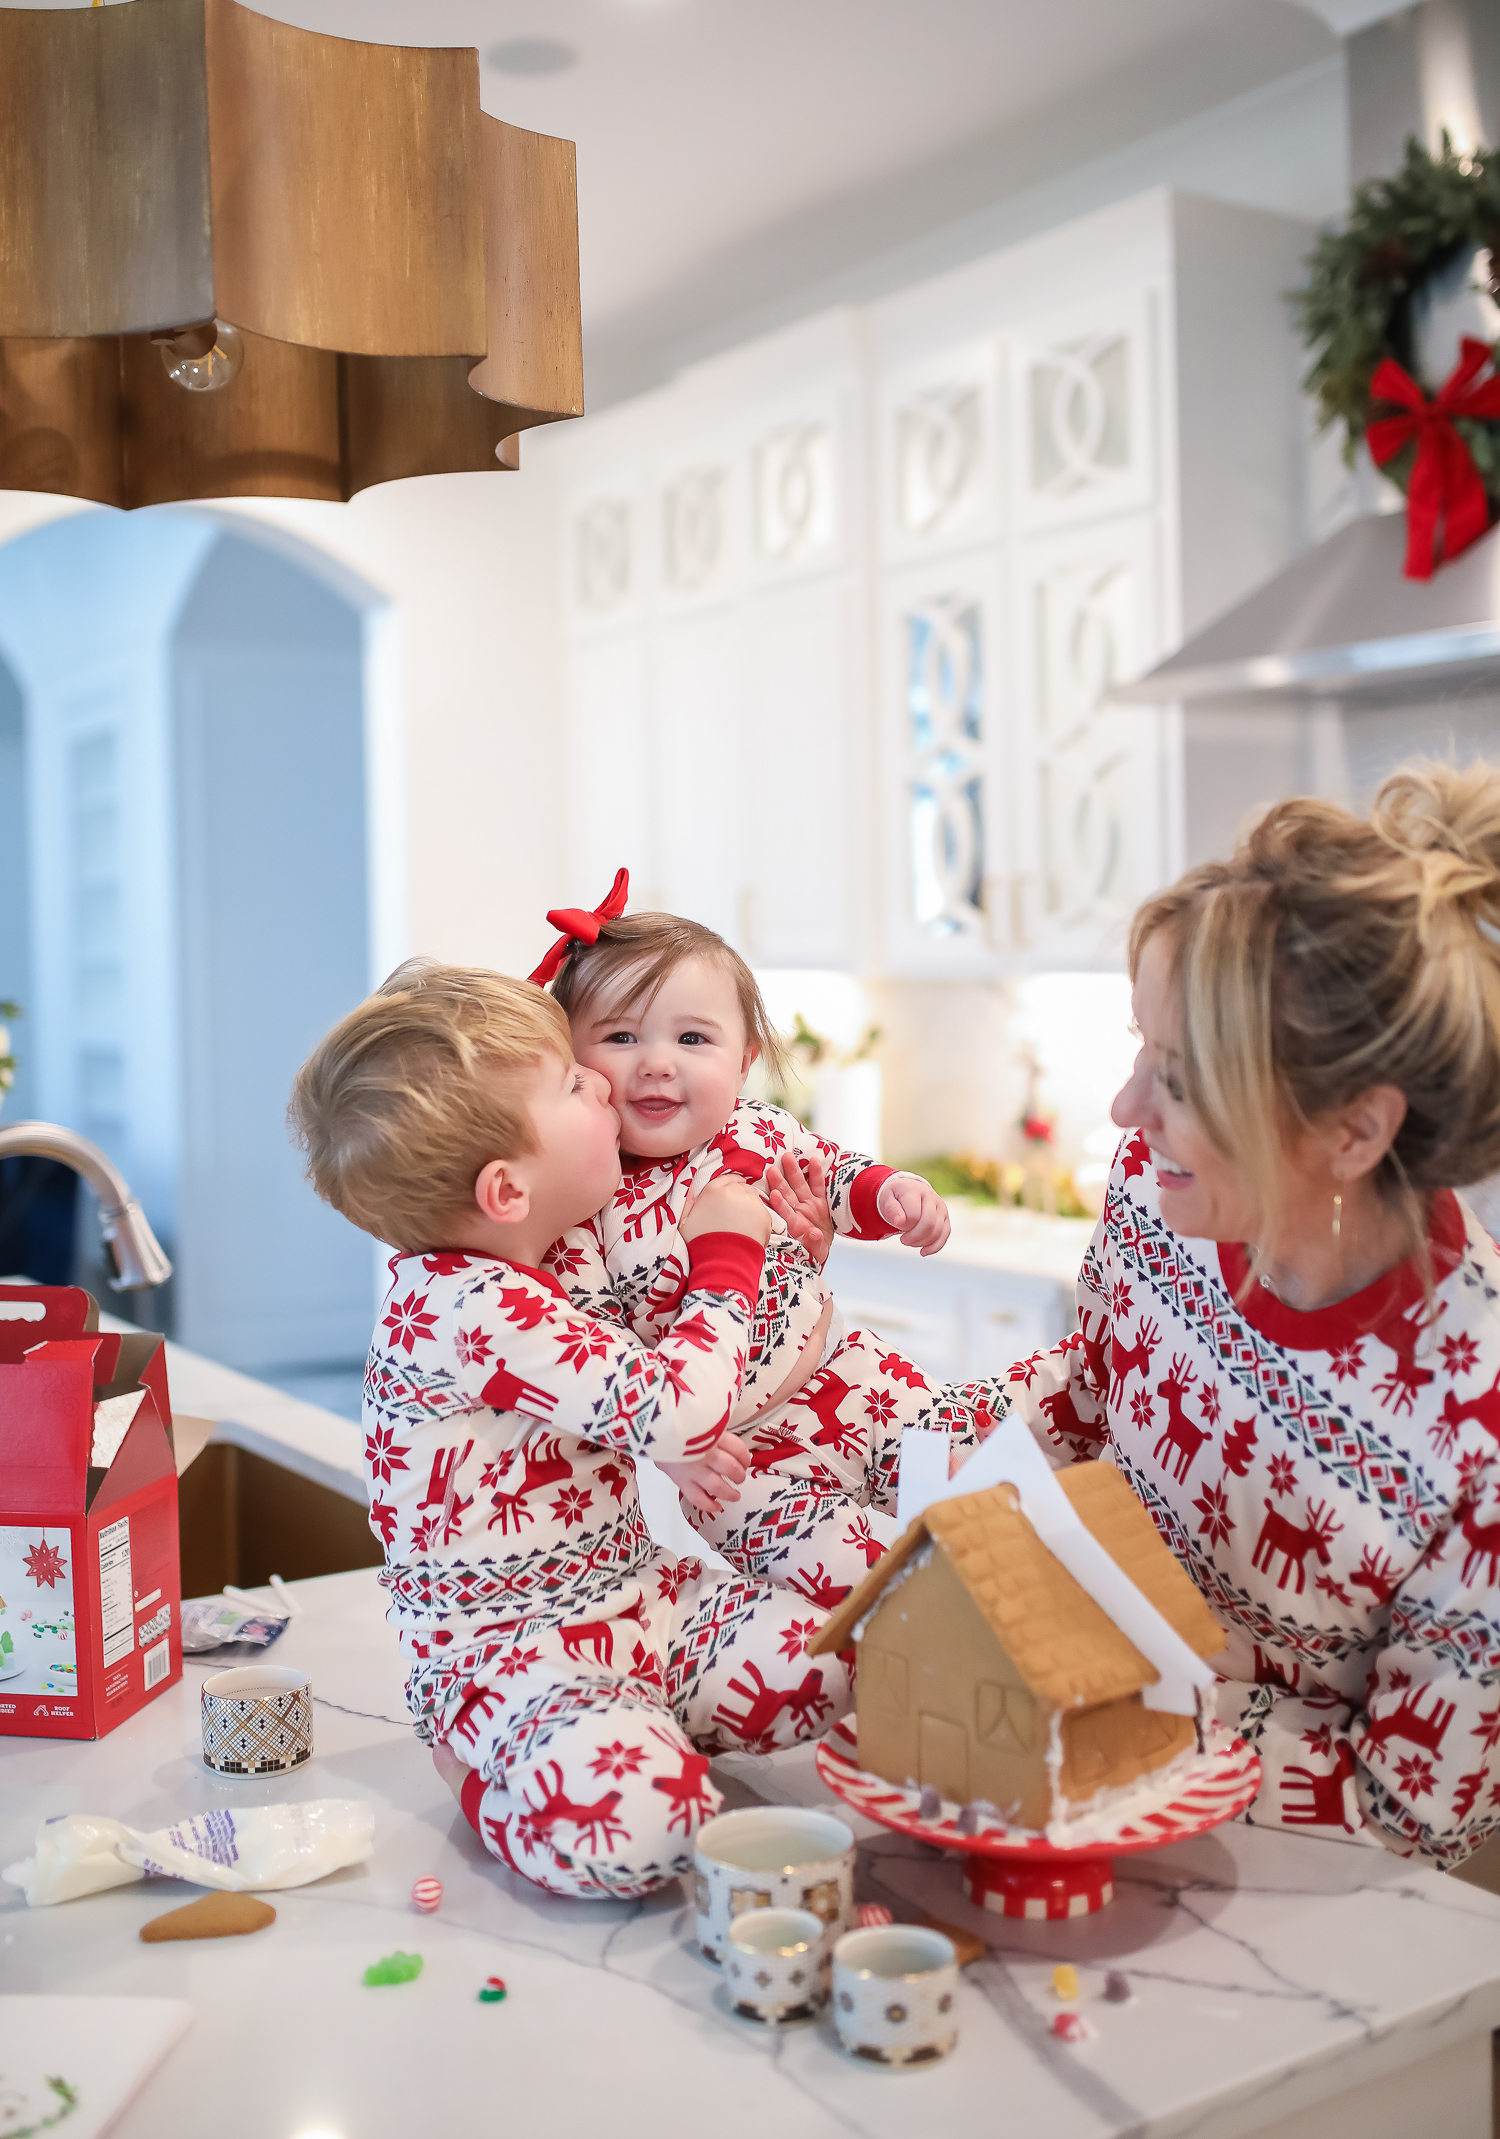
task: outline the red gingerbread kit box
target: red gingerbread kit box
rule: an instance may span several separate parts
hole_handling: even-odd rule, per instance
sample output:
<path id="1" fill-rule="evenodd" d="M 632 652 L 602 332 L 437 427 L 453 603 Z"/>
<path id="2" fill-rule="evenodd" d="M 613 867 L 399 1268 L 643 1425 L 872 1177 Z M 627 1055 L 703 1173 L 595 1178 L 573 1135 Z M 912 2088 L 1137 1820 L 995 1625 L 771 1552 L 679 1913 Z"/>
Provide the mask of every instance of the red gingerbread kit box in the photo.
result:
<path id="1" fill-rule="evenodd" d="M 182 1675 L 177 1481 L 162 1339 L 151 1334 L 100 1334 L 96 1302 L 80 1289 L 0 1286 L 0 1735 L 94 1738 L 109 1732 Z"/>

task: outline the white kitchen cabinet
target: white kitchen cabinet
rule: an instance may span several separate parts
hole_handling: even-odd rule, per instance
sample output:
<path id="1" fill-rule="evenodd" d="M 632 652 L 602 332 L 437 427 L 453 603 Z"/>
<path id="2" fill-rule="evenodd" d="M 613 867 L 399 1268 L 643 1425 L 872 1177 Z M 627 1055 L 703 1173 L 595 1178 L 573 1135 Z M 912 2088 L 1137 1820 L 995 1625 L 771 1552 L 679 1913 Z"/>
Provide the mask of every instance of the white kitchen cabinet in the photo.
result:
<path id="1" fill-rule="evenodd" d="M 1060 1341 L 1074 1325 L 1072 1284 L 1055 1275 L 1006 1270 L 941 1254 L 927 1258 L 889 1243 L 863 1243 L 840 1238 L 835 1244 L 825 1272 L 847 1326 L 868 1328 L 919 1367 L 934 1384 L 1004 1374 L 1016 1360 Z"/>
<path id="2" fill-rule="evenodd" d="M 754 837 L 751 814 L 738 805 L 744 786 L 744 759 L 752 745 L 745 721 L 745 655 L 743 621 L 739 608 L 721 605 L 664 620 L 652 641 L 654 720 L 650 764 L 656 811 L 656 866 L 653 877 L 663 908 L 690 916 L 734 941 L 740 936 L 747 847 Z"/>
<path id="3" fill-rule="evenodd" d="M 1288 561 L 1302 537 L 1303 433 L 1294 329 L 1284 300 L 1313 233 L 1294 220 L 1158 190 L 869 305 L 833 313 L 693 368 L 667 388 L 534 445 L 535 465 L 565 484 L 574 748 L 598 731 L 602 634 L 632 637 L 646 709 L 640 721 L 654 806 L 642 879 L 670 903 L 711 921 L 761 965 L 837 967 L 909 977 L 984 977 L 1120 963 L 1128 913 L 1182 866 L 1183 730 L 1173 710 L 1116 710 L 1107 691 Z M 574 758 L 578 840 L 597 875 L 598 826 L 636 818 L 636 793 L 606 749 Z"/>
<path id="4" fill-rule="evenodd" d="M 744 614 L 744 696 L 740 746 L 741 785 L 730 793 L 743 798 L 742 900 L 738 919 L 740 946 L 754 965 L 835 968 L 848 963 L 858 936 L 853 851 L 870 784 L 858 778 L 860 740 L 855 717 L 863 686 L 861 614 L 857 591 L 846 573 L 833 578 L 763 588 L 747 603 Z"/>
<path id="5" fill-rule="evenodd" d="M 572 648 L 567 722 L 572 849 L 569 857 L 570 889 L 565 903 L 592 906 L 605 894 L 619 866 L 629 866 L 636 905 L 640 905 L 657 858 L 651 834 L 658 802 L 651 775 L 650 700 L 647 683 L 647 648 L 640 633 L 618 630 L 586 637 Z"/>

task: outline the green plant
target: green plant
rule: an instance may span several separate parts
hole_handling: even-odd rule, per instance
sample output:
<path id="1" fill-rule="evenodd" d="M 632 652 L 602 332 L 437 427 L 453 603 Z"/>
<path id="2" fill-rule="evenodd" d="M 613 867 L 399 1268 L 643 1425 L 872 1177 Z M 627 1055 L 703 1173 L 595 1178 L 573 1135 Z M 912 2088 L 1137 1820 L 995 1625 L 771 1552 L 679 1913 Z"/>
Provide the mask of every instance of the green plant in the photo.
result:
<path id="1" fill-rule="evenodd" d="M 9 1023 L 23 1015 L 20 1005 L 8 1000 L 0 1000 L 0 1094 L 11 1089 L 15 1081 L 16 1059 L 10 1048 Z"/>
<path id="2" fill-rule="evenodd" d="M 869 1058 L 882 1038 L 881 1028 L 871 1025 L 853 1049 L 841 1050 L 836 1043 L 810 1026 L 802 1012 L 797 1011 L 789 1046 L 810 1069 L 828 1062 L 841 1066 L 847 1066 Z"/>

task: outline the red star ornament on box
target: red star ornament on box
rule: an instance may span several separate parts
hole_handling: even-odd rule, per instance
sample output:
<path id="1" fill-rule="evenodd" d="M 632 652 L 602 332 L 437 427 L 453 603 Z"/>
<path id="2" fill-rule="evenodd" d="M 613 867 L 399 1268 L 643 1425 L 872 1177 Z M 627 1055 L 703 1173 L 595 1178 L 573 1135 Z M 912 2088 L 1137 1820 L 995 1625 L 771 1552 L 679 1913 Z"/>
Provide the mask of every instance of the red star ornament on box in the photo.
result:
<path id="1" fill-rule="evenodd" d="M 51 1545 L 43 1538 L 29 1548 L 25 1561 L 27 1572 L 39 1588 L 43 1586 L 51 1587 L 63 1581 L 67 1571 L 60 1549 Z"/>

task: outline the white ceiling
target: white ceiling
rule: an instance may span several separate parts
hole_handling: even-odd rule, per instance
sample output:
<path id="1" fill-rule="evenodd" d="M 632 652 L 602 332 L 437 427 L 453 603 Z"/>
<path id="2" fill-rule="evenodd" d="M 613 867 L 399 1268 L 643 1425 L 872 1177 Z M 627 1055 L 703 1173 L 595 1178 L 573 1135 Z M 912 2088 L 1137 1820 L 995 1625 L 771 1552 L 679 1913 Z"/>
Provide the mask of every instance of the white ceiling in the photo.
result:
<path id="1" fill-rule="evenodd" d="M 520 78 L 482 67 L 482 101 L 501 118 L 577 141 L 583 292 L 593 404 L 649 374 L 667 345 L 702 336 L 726 310 L 749 314 L 860 256 L 909 242 L 1029 183 L 1307 65 L 1336 49 L 1330 30 L 1293 0 L 754 0 L 262 0 L 264 11 L 311 29 L 383 42 L 491 46 L 514 37 L 559 38 L 578 52 L 577 64 L 552 76 Z"/>

